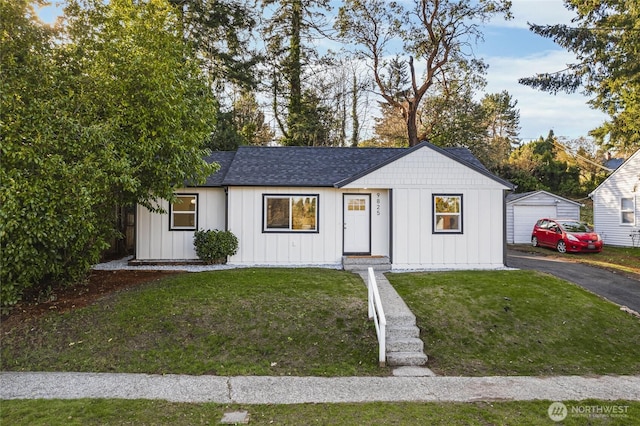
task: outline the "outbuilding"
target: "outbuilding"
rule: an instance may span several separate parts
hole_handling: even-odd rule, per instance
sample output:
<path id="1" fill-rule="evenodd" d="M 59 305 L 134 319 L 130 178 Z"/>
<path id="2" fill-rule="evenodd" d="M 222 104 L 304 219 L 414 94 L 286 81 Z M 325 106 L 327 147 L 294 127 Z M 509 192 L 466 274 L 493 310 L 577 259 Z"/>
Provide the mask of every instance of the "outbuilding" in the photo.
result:
<path id="1" fill-rule="evenodd" d="M 582 204 L 542 190 L 523 193 L 512 193 L 507 195 L 506 212 L 507 234 L 507 242 L 510 244 L 526 244 L 531 242 L 531 235 L 533 227 L 537 220 L 544 218 L 556 218 L 580 220 L 580 211 Z"/>

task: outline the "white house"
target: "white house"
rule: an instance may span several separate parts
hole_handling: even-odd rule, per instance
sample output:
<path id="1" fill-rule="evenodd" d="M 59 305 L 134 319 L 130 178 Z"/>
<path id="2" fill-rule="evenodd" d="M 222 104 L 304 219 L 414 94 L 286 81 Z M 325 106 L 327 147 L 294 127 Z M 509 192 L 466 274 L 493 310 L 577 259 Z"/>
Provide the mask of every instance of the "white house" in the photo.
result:
<path id="1" fill-rule="evenodd" d="M 507 242 L 511 244 L 522 244 L 531 242 L 531 236 L 533 227 L 537 220 L 544 218 L 556 218 L 580 220 L 580 211 L 582 204 L 545 191 L 540 190 L 523 193 L 514 193 L 508 194 L 506 200 Z"/>
<path id="2" fill-rule="evenodd" d="M 196 229 L 229 229 L 239 240 L 238 253 L 227 260 L 231 265 L 304 265 L 341 266 L 344 256 L 356 255 L 388 258 L 393 269 L 490 269 L 503 267 L 505 259 L 505 191 L 513 189 L 513 185 L 493 175 L 465 148 L 443 149 L 424 142 L 411 148 L 263 147 L 241 146 L 237 152 L 215 152 L 207 160 L 220 163 L 221 167 L 202 187 L 187 187 L 176 192 L 181 202 L 163 206 L 170 214 L 155 214 L 138 205 L 137 214 L 136 261 L 168 261 L 197 259 L 192 237 Z"/>
<path id="3" fill-rule="evenodd" d="M 640 150 L 638 150 L 620 166 L 601 184 L 589 195 L 593 199 L 594 217 L 594 226 L 596 231 L 601 234 L 606 245 L 636 247 L 640 247 Z"/>

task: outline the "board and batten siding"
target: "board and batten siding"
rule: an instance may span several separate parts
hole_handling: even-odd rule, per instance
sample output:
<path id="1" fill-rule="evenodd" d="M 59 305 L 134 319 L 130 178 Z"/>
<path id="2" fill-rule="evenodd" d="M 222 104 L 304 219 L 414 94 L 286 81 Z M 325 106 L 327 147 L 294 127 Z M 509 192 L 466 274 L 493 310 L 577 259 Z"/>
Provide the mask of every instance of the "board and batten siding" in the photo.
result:
<path id="1" fill-rule="evenodd" d="M 392 191 L 391 199 L 392 209 L 392 268 L 397 270 L 412 269 L 496 269 L 504 266 L 504 191 L 508 187 L 432 149 L 423 148 L 382 167 L 365 176 L 350 183 L 345 187 L 389 187 Z M 462 210 L 463 234 L 433 234 L 433 194 L 461 194 L 463 201 Z"/>
<path id="2" fill-rule="evenodd" d="M 163 199 L 160 205 L 168 213 L 162 214 L 149 212 L 145 207 L 138 205 L 136 223 L 136 260 L 193 260 L 198 258 L 193 243 L 194 231 L 176 230 L 170 231 L 169 203 Z M 198 194 L 198 229 L 208 230 L 212 229 L 225 230 L 225 194 L 223 188 L 184 188 L 176 191 L 176 194 Z"/>
<path id="3" fill-rule="evenodd" d="M 631 233 L 640 229 L 640 150 L 634 154 L 599 186 L 591 195 L 594 206 L 594 223 L 595 229 L 603 238 L 605 245 L 623 246 L 632 247 Z M 634 202 L 635 224 L 622 224 L 621 215 L 621 198 L 632 198 Z"/>
<path id="4" fill-rule="evenodd" d="M 343 194 L 371 194 L 371 229 L 376 231 L 371 234 L 371 255 L 388 255 L 388 225 L 389 221 L 388 210 L 388 190 L 365 189 L 360 188 L 345 190 L 330 188 L 304 187 L 230 187 L 228 191 L 228 203 L 230 214 L 228 220 L 228 229 L 237 236 L 239 243 L 238 252 L 227 261 L 231 265 L 260 265 L 289 266 L 312 265 L 340 267 L 342 263 L 343 245 Z M 318 232 L 309 233 L 301 232 L 263 232 L 263 196 L 268 194 L 291 195 L 318 195 Z M 380 199 L 380 215 L 376 212 L 376 199 Z"/>

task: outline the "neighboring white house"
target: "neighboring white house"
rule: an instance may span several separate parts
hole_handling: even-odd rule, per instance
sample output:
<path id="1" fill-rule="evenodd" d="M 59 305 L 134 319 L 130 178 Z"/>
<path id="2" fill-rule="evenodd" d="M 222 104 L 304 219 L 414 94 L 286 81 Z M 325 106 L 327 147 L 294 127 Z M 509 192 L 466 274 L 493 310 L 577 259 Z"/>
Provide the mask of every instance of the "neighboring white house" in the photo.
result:
<path id="1" fill-rule="evenodd" d="M 530 243 L 533 227 L 537 220 L 544 218 L 580 219 L 580 209 L 582 205 L 579 203 L 545 191 L 541 190 L 522 193 L 514 193 L 508 194 L 506 200 L 507 242 L 511 244 L 519 244 Z"/>
<path id="2" fill-rule="evenodd" d="M 640 150 L 638 150 L 620 166 L 601 184 L 589 195 L 593 199 L 594 217 L 594 226 L 596 231 L 601 234 L 606 245 L 636 247 L 640 246 Z"/>
<path id="3" fill-rule="evenodd" d="M 413 148 L 260 147 L 241 146 L 236 153 L 214 152 L 207 160 L 221 163 L 221 169 L 202 187 L 187 187 L 176 192 L 181 203 L 163 206 L 170 214 L 155 214 L 138 205 L 137 214 L 136 261 L 167 261 L 197 259 L 192 237 L 196 229 L 229 229 L 239 240 L 239 251 L 227 261 L 233 265 L 305 265 L 340 266 L 344 255 L 389 257 L 392 269 L 490 269 L 503 267 L 505 259 L 505 191 L 513 189 L 513 185 L 492 174 L 465 148 L 442 149 L 425 142 Z"/>

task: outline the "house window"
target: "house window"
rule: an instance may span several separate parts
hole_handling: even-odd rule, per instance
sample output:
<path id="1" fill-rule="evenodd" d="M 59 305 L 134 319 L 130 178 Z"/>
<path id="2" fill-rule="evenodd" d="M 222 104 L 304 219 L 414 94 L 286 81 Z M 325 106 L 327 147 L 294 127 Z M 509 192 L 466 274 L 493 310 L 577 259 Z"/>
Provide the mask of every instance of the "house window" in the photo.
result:
<path id="1" fill-rule="evenodd" d="M 433 194 L 433 233 L 462 233 L 462 194 Z"/>
<path id="2" fill-rule="evenodd" d="M 366 209 L 366 199 L 362 198 L 364 199 L 349 199 L 347 209 L 350 211 L 365 211 Z"/>
<path id="3" fill-rule="evenodd" d="M 314 195 L 263 195 L 263 232 L 318 232 L 318 194 Z"/>
<path id="4" fill-rule="evenodd" d="M 626 225 L 635 225 L 635 213 L 634 202 L 633 198 L 621 198 L 621 224 Z"/>
<path id="5" fill-rule="evenodd" d="M 178 194 L 174 202 L 171 203 L 170 210 L 170 230 L 196 230 L 197 228 L 198 194 Z"/>

